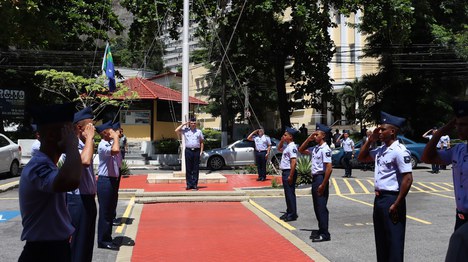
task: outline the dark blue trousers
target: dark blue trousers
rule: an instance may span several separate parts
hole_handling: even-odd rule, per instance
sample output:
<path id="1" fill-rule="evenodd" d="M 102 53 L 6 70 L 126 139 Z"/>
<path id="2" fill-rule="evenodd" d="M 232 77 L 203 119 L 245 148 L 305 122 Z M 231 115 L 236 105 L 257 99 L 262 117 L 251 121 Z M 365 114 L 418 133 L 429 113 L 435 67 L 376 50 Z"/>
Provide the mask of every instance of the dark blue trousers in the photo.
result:
<path id="1" fill-rule="evenodd" d="M 377 261 L 380 262 L 385 261 L 392 262 L 403 261 L 404 257 L 405 230 L 406 222 L 406 204 L 405 199 L 401 204 L 398 211 L 399 220 L 393 223 L 390 217 L 389 210 L 390 206 L 394 203 L 398 195 L 395 193 L 391 194 L 381 193 L 380 195 L 375 197 L 374 203 L 373 218 L 377 257 Z"/>
<path id="2" fill-rule="evenodd" d="M 327 204 L 329 196 L 329 185 L 327 182 L 323 193 L 320 197 L 318 194 L 318 188 L 322 183 L 324 179 L 324 174 L 318 175 L 312 175 L 312 195 L 314 211 L 318 222 L 319 230 L 319 234 L 323 235 L 327 238 L 330 238 L 330 234 L 328 230 L 329 220 L 329 212 L 327 208 Z"/>
<path id="3" fill-rule="evenodd" d="M 352 152 L 345 152 L 344 155 L 344 161 L 345 167 L 344 165 L 345 172 L 345 176 L 350 177 L 352 173 L 351 158 L 352 160 Z"/>
<path id="4" fill-rule="evenodd" d="M 70 247 L 69 240 L 63 240 L 61 241 L 27 241 L 21 254 L 18 260 L 20 262 L 36 262 L 41 261 L 54 262 L 67 262 L 71 261 L 71 252 Z"/>
<path id="5" fill-rule="evenodd" d="M 112 177 L 99 176 L 97 183 L 97 191 L 99 206 L 98 231 L 98 235 L 97 244 L 108 244 L 112 242 L 112 234 L 113 218 L 116 207 L 116 202 L 115 200 L 118 195 L 118 178 Z"/>
<path id="6" fill-rule="evenodd" d="M 266 165 L 267 161 L 266 156 L 267 151 L 255 151 L 255 159 L 258 171 L 258 177 L 261 178 L 266 179 Z"/>
<path id="7" fill-rule="evenodd" d="M 295 170 L 293 177 L 293 184 L 291 185 L 288 184 L 288 178 L 290 174 L 290 169 L 285 169 L 287 170 L 282 170 L 282 181 L 286 203 L 287 208 L 286 212 L 288 218 L 297 218 L 297 206 L 296 201 L 295 186 L 297 178 L 297 173 Z"/>
<path id="8" fill-rule="evenodd" d="M 72 219 L 72 223 L 75 228 L 75 230 L 72 236 L 71 244 L 72 256 L 72 261 L 81 262 L 92 261 L 94 242 L 97 211 L 95 199 L 95 194 L 91 195 L 67 194 L 67 206 Z"/>
<path id="9" fill-rule="evenodd" d="M 192 150 L 186 147 L 185 151 L 185 155 L 186 175 L 186 184 L 188 188 L 193 188 L 197 187 L 198 183 L 199 175 L 200 150 L 201 149 L 196 149 Z"/>

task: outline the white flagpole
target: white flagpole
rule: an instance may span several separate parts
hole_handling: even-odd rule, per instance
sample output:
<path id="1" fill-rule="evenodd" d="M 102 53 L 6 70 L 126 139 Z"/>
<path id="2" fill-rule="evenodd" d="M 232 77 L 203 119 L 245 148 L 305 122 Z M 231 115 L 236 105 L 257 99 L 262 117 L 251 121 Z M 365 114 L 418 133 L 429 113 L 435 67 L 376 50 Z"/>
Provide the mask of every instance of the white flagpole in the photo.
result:
<path id="1" fill-rule="evenodd" d="M 106 59 L 107 51 L 109 46 L 109 42 L 107 42 L 103 58 L 102 65 L 101 70 L 102 68 L 102 74 L 105 75 L 105 71 L 104 66 L 105 68 Z"/>
<path id="2" fill-rule="evenodd" d="M 189 118 L 189 0 L 184 0 L 183 11 L 183 41 L 182 52 L 183 50 L 182 56 L 183 60 L 182 67 L 182 123 L 187 122 Z M 185 139 L 182 138 L 182 149 L 183 147 L 182 153 L 181 172 L 185 174 L 186 173 L 185 162 Z"/>

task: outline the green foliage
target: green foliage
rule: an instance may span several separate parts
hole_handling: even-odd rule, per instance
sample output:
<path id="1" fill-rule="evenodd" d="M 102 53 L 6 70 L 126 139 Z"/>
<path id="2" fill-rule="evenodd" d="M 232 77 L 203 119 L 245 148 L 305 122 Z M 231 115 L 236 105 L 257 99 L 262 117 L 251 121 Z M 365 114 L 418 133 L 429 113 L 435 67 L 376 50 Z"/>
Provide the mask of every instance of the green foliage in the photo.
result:
<path id="1" fill-rule="evenodd" d="M 122 162 L 122 164 L 120 168 L 120 175 L 124 177 L 131 175 L 131 173 L 127 163 L 124 159 Z"/>
<path id="2" fill-rule="evenodd" d="M 311 161 L 310 156 L 306 155 L 302 155 L 297 159 L 296 170 L 298 174 L 298 178 L 296 183 L 297 185 L 306 184 L 311 184 L 312 182 L 311 169 Z"/>
<path id="3" fill-rule="evenodd" d="M 156 141 L 155 141 L 154 145 L 156 154 L 178 154 L 179 148 L 180 145 L 178 140 L 173 138 L 163 138 L 163 139 Z"/>
<path id="4" fill-rule="evenodd" d="M 272 188 L 276 188 L 281 187 L 281 186 L 278 181 L 277 178 L 279 177 L 273 177 L 271 180 L 271 186 Z"/>
<path id="5" fill-rule="evenodd" d="M 222 147 L 221 146 L 221 131 L 209 128 L 208 128 L 202 130 L 205 139 L 204 142 L 204 150 L 208 150 L 218 148 Z"/>

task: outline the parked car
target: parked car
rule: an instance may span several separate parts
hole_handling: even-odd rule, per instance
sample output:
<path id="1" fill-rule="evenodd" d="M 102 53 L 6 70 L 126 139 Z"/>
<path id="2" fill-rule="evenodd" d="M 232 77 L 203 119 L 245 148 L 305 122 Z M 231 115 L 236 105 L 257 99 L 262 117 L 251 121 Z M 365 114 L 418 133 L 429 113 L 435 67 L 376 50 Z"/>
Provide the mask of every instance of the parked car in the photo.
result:
<path id="1" fill-rule="evenodd" d="M 19 167 L 21 159 L 21 147 L 17 144 L 4 135 L 0 133 L 0 173 L 5 173 L 9 172 L 13 176 L 19 176 Z"/>
<path id="2" fill-rule="evenodd" d="M 411 154 L 411 164 L 414 169 L 418 163 L 421 163 L 421 159 L 424 149 L 426 145 L 425 143 L 419 143 L 409 139 L 399 134 L 398 139 L 400 143 L 404 144 Z M 334 167 L 344 167 L 344 152 L 343 148 L 339 148 L 332 151 L 332 163 Z M 362 141 L 360 141 L 355 143 L 355 158 L 351 160 L 352 167 L 358 167 L 362 164 L 357 161 L 357 157 L 360 151 L 360 147 L 362 146 Z"/>
<path id="3" fill-rule="evenodd" d="M 235 166 L 242 166 L 255 164 L 254 149 L 254 142 L 246 139 L 235 141 L 235 142 L 227 146 L 222 148 L 209 150 L 205 151 L 201 157 L 200 162 L 200 167 L 206 167 L 212 170 L 218 170 L 226 166 L 230 167 Z M 276 145 L 279 144 L 279 139 L 271 138 L 272 147 L 270 153 L 269 158 L 273 163 L 277 165 L 280 161 L 281 157 L 281 153 L 276 149 Z"/>

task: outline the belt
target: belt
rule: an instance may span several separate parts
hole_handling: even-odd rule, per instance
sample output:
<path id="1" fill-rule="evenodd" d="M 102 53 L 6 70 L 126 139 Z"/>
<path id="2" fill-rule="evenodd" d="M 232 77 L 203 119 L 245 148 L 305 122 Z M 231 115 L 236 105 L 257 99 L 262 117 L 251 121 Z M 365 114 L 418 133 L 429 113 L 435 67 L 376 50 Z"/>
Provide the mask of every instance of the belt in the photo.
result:
<path id="1" fill-rule="evenodd" d="M 324 175 L 324 173 L 319 173 L 315 174 L 312 174 L 312 176 L 315 176 Z"/>
<path id="2" fill-rule="evenodd" d="M 399 193 L 399 191 L 395 191 L 379 190 L 375 190 L 375 194 L 376 196 L 391 195 L 398 195 Z"/>
<path id="3" fill-rule="evenodd" d="M 459 219 L 464 220 L 468 219 L 468 214 L 462 212 L 458 210 L 457 211 L 457 215 Z"/>
<path id="4" fill-rule="evenodd" d="M 254 150 L 257 152 L 267 152 L 267 150 Z"/>
<path id="5" fill-rule="evenodd" d="M 200 150 L 200 148 L 185 148 L 192 151 Z"/>

